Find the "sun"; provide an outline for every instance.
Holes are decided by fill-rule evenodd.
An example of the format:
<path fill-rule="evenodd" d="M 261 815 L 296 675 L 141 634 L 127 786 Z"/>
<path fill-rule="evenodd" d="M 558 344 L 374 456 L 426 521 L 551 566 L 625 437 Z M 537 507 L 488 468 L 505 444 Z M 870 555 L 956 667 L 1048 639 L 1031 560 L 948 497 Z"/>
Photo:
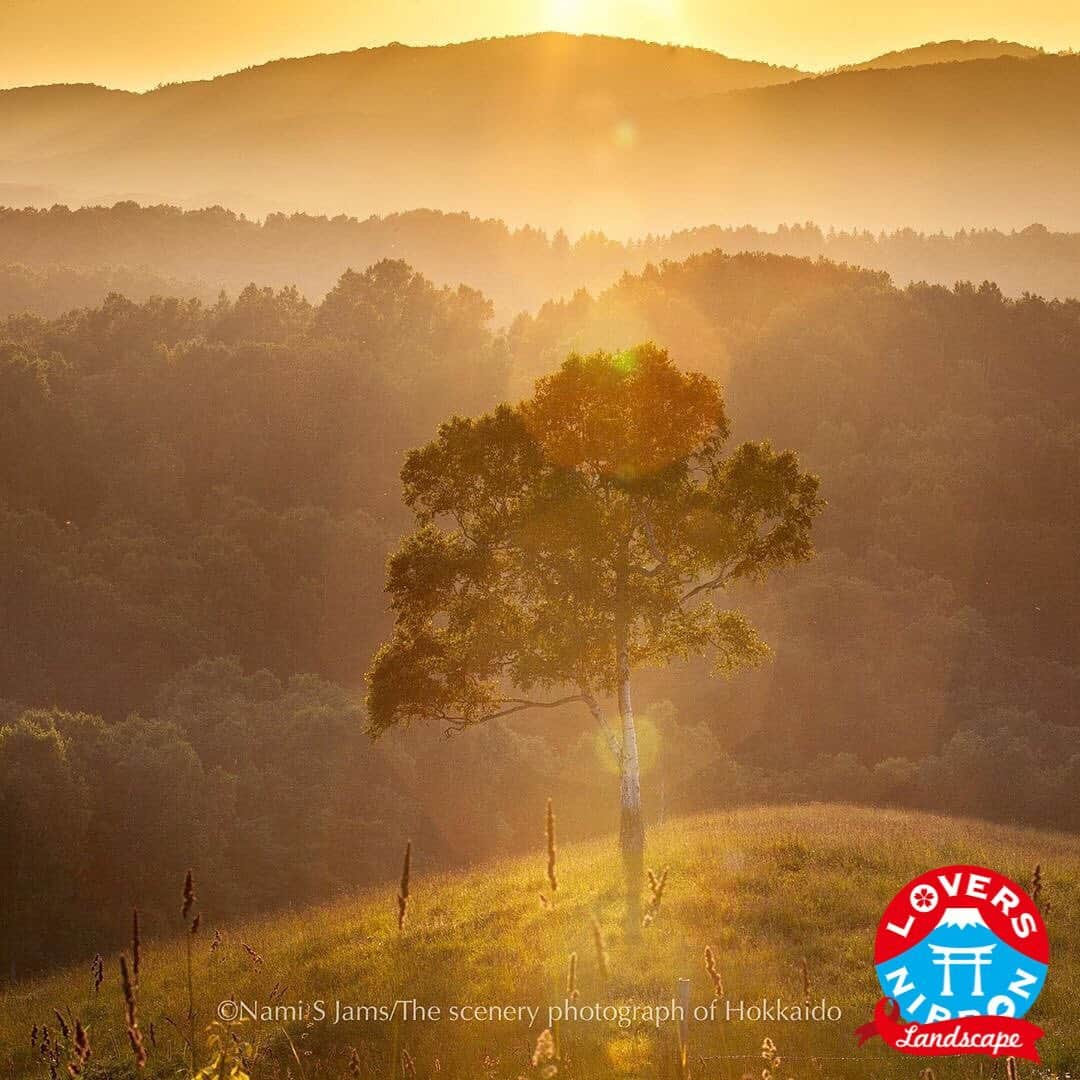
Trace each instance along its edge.
<path fill-rule="evenodd" d="M 560 29 L 568 31 L 579 31 L 587 25 L 591 16 L 595 14 L 595 5 L 589 3 L 589 0 L 549 0 L 549 15 L 554 26 Z"/>
<path fill-rule="evenodd" d="M 571 33 L 603 33 L 660 40 L 677 38 L 682 29 L 681 3 L 676 0 L 553 0 L 547 0 L 547 22 L 551 28 Z"/>

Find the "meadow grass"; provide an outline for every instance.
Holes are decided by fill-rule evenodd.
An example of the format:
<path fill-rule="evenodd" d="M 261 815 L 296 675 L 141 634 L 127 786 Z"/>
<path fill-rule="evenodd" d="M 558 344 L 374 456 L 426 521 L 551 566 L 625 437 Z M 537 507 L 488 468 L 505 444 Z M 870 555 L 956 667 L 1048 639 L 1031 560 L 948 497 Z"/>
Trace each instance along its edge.
<path fill-rule="evenodd" d="M 678 978 L 689 979 L 692 1004 L 708 1005 L 720 977 L 726 1002 L 826 1000 L 844 1013 L 839 1023 L 690 1022 L 689 1063 L 694 1078 L 809 1077 L 915 1079 L 930 1061 L 889 1052 L 876 1040 L 859 1050 L 852 1035 L 880 996 L 871 960 L 874 929 L 887 902 L 905 881 L 934 866 L 962 862 L 988 865 L 1026 885 L 1039 863 L 1052 950 L 1049 980 L 1029 1018 L 1046 1029 L 1041 1067 L 1020 1063 L 1019 1077 L 1066 1077 L 1080 1065 L 1080 914 L 1080 838 L 920 814 L 835 806 L 749 808 L 677 820 L 650 832 L 646 861 L 666 883 L 645 927 L 633 933 L 623 923 L 622 869 L 613 838 L 558 848 L 558 891 L 549 891 L 549 853 L 539 844 L 534 856 L 435 877 L 411 873 L 407 917 L 399 931 L 396 882 L 323 907 L 215 928 L 212 916 L 212 883 L 199 883 L 210 932 L 194 940 L 194 988 L 200 1062 L 207 1058 L 205 1037 L 217 1003 L 227 998 L 280 1007 L 325 1000 L 328 1019 L 282 1017 L 233 1025 L 227 1036 L 249 1044 L 252 1077 L 516 1078 L 520 1076 L 605 1077 L 674 1077 L 675 1024 L 558 1023 L 538 1054 L 549 1005 L 563 1003 L 572 956 L 577 1005 L 670 1002 Z M 0 992 L 0 1068 L 15 1079 L 49 1074 L 29 1042 L 33 1026 L 56 1025 L 54 1010 L 83 1022 L 93 1047 L 84 1078 L 136 1076 L 116 956 L 106 956 L 104 984 L 96 993 L 90 963 Z M 137 1011 L 151 1078 L 187 1076 L 187 940 L 141 942 Z M 400 998 L 444 1007 L 442 1021 L 361 1019 L 332 1025 L 334 1003 L 389 1005 Z M 444 1012 L 453 1004 L 530 1005 L 541 1010 L 538 1022 L 451 1022 Z M 938 1059 L 932 1061 L 936 1078 L 1005 1077 L 1005 1062 L 981 1058 Z M 779 1068 L 761 1058 L 765 1039 L 776 1044 Z"/>

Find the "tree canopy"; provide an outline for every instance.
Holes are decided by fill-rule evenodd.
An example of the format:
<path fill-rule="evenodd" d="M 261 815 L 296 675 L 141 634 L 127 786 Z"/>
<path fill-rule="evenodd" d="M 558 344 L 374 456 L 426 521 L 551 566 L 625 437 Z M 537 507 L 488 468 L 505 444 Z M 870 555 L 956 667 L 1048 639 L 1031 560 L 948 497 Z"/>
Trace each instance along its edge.
<path fill-rule="evenodd" d="M 436 719 L 455 729 L 539 704 L 567 701 L 549 694 L 568 686 L 577 700 L 616 692 L 619 634 L 625 635 L 630 667 L 661 666 L 673 659 L 708 654 L 723 673 L 761 658 L 766 649 L 742 615 L 715 602 L 726 585 L 810 555 L 810 524 L 821 507 L 817 478 L 800 471 L 795 453 L 774 451 L 767 443 L 747 443 L 724 455 L 729 428 L 718 384 L 702 375 L 680 372 L 665 352 L 650 343 L 618 354 L 571 355 L 556 373 L 541 379 L 531 400 L 472 419 L 455 418 L 441 426 L 436 440 L 409 455 L 402 473 L 405 498 L 419 525 L 390 560 L 388 582 L 396 621 L 393 639 L 378 653 L 370 674 L 369 716 L 376 733 L 404 720 Z"/>

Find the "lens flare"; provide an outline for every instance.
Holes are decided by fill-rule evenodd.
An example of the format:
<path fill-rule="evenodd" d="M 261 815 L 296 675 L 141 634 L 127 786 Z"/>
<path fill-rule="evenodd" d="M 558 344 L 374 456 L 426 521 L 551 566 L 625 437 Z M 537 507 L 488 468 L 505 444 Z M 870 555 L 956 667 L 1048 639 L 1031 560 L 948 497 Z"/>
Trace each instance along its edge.
<path fill-rule="evenodd" d="M 613 130 L 613 143 L 620 149 L 627 150 L 631 149 L 636 145 L 638 137 L 637 127 L 631 119 L 623 119 L 616 124 Z"/>

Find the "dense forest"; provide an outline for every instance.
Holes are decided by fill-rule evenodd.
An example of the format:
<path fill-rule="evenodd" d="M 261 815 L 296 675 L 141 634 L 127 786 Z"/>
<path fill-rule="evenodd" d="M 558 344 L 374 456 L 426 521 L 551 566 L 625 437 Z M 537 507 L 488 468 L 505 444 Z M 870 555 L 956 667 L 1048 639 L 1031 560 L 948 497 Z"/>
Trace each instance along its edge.
<path fill-rule="evenodd" d="M 1038 224 L 1010 233 L 991 228 L 927 234 L 908 229 L 877 233 L 820 228 L 812 223 L 780 226 L 771 232 L 748 226 L 715 225 L 616 241 L 595 229 L 570 240 L 562 229 L 552 233 L 458 213 L 418 210 L 364 218 L 274 213 L 259 221 L 217 206 L 186 212 L 175 206 L 142 206 L 129 200 L 109 207 L 0 208 L 0 316 L 30 311 L 53 318 L 75 307 L 99 305 L 110 291 L 141 302 L 155 295 L 195 297 L 211 303 L 223 289 L 234 295 L 252 281 L 277 288 L 296 285 L 310 301 L 320 300 L 333 286 L 341 267 L 365 267 L 383 259 L 404 259 L 435 282 L 453 286 L 464 281 L 493 301 L 498 324 L 581 287 L 596 291 L 613 284 L 623 272 L 639 273 L 649 262 L 680 259 L 719 248 L 727 252 L 754 251 L 828 259 L 886 271 L 897 284 L 993 280 L 1007 295 L 1077 296 L 1080 292 L 1080 234 L 1053 232 Z"/>
<path fill-rule="evenodd" d="M 439 286 L 400 260 L 345 273 L 317 304 L 292 287 L 246 286 L 234 300 L 109 298 L 54 318 L 12 314 L 0 326 L 0 850 L 8 851 L 11 894 L 0 936 L 18 969 L 103 949 L 125 933 L 117 896 L 140 902 L 151 934 L 174 906 L 175 881 L 189 863 L 212 880 L 221 915 L 309 902 L 393 875 L 404 837 L 414 839 L 419 866 L 448 865 L 518 848 L 534 839 L 544 797 L 555 796 L 573 833 L 610 828 L 596 784 L 614 783 L 595 733 L 575 712 L 491 725 L 447 741 L 431 727 L 371 742 L 364 733 L 361 677 L 387 625 L 383 560 L 407 525 L 397 477 L 404 451 L 429 439 L 440 420 L 520 396 L 569 351 L 659 341 L 683 367 L 720 377 L 737 439 L 770 435 L 820 474 L 828 507 L 817 528 L 818 559 L 773 587 L 740 587 L 736 597 L 776 650 L 771 665 L 723 683 L 692 664 L 650 678 L 642 696 L 642 753 L 656 817 L 693 808 L 790 798 L 840 798 L 1079 828 L 1080 731 L 1075 714 L 1080 643 L 1075 531 L 1080 520 L 1080 302 L 1005 297 L 994 284 L 895 288 L 885 273 L 784 256 L 712 252 L 645 268 L 596 295 L 582 290 L 496 330 L 491 302 L 475 288 Z M 198 221 L 164 210 L 139 213 L 188 230 Z M 275 229 L 224 217 L 230 228 L 261 236 Z M 305 221 L 315 233 L 345 226 Z"/>
<path fill-rule="evenodd" d="M 162 276 L 144 267 L 111 266 L 107 265 L 80 267 L 58 264 L 28 265 L 24 263 L 0 264 L 0 317 L 28 312 L 53 318 L 77 307 L 99 306 L 110 294 L 119 294 L 136 301 L 145 301 L 154 296 L 184 296 L 212 302 L 222 289 L 212 289 L 199 280 L 181 281 Z"/>
<path fill-rule="evenodd" d="M 348 272 L 317 308 L 293 290 L 245 289 L 233 303 L 154 299 L 139 305 L 119 296 L 51 322 L 28 316 L 11 317 L 3 329 L 4 426 L 0 434 L 9 638 L 3 653 L 3 685 L 21 701 L 54 701 L 115 715 L 148 705 L 164 677 L 202 656 L 236 654 L 245 665 L 285 672 L 315 672 L 354 683 L 362 668 L 379 605 L 383 552 L 394 531 L 398 462 L 405 449 L 424 440 L 448 412 L 477 410 L 498 400 L 505 384 L 504 344 L 490 334 L 491 305 L 472 289 L 439 289 L 401 263 L 383 262 L 362 273 Z M 116 658 L 130 669 L 118 679 Z"/>

